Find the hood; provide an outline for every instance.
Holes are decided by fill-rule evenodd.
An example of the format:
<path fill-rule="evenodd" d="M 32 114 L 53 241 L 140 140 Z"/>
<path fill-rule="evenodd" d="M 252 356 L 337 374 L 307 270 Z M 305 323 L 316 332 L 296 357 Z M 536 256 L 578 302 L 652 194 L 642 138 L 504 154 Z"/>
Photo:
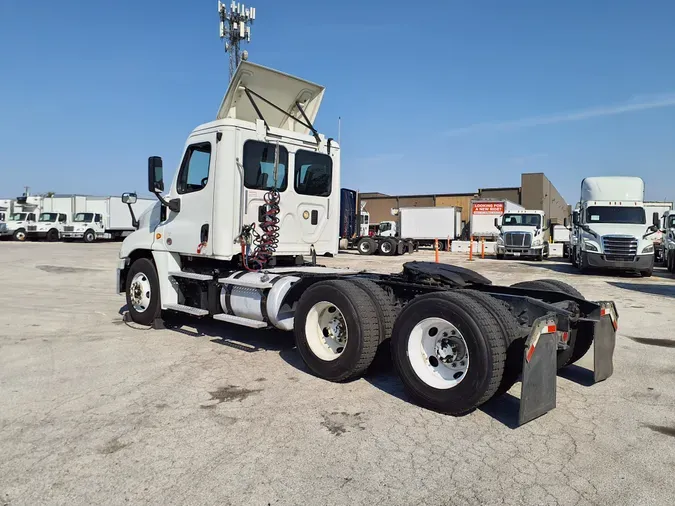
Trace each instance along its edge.
<path fill-rule="evenodd" d="M 296 118 L 304 122 L 302 115 L 296 106 L 296 101 L 300 104 L 310 122 L 314 123 L 323 97 L 324 87 L 287 74 L 246 61 L 240 63 L 221 104 L 216 119 L 232 118 L 253 122 L 260 118 L 244 90 L 247 89 L 259 95 L 289 114 L 285 114 L 258 97 L 252 97 L 265 120 L 269 126 L 306 134 L 310 132 L 308 128 L 291 118 Z"/>
<path fill-rule="evenodd" d="M 602 237 L 605 236 L 632 236 L 639 239 L 647 232 L 648 225 L 644 224 L 598 224 L 589 224 L 589 229 L 595 232 Z M 651 234 L 655 237 L 657 234 Z M 648 239 L 652 239 L 651 235 Z"/>
<path fill-rule="evenodd" d="M 537 227 L 530 226 L 514 225 L 508 225 L 506 226 L 502 226 L 502 233 L 513 232 L 519 232 L 530 233 L 536 235 L 542 231 Z"/>

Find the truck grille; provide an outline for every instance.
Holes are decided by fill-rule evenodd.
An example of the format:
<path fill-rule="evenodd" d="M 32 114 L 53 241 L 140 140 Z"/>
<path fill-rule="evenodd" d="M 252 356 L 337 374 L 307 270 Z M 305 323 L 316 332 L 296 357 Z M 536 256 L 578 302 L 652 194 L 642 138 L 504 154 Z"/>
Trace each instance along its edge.
<path fill-rule="evenodd" d="M 30 226 L 27 226 L 27 231 L 35 231 L 37 230 L 37 226 L 32 225 L 28 225 Z"/>
<path fill-rule="evenodd" d="M 532 236 L 530 233 L 522 232 L 506 232 L 504 235 L 505 246 L 510 247 L 530 247 L 532 242 Z"/>
<path fill-rule="evenodd" d="M 64 229 L 65 232 L 73 232 L 74 230 L 74 226 L 65 226 Z"/>
<path fill-rule="evenodd" d="M 633 261 L 637 253 L 637 241 L 634 237 L 612 236 L 603 236 L 603 242 L 604 252 L 607 260 Z"/>

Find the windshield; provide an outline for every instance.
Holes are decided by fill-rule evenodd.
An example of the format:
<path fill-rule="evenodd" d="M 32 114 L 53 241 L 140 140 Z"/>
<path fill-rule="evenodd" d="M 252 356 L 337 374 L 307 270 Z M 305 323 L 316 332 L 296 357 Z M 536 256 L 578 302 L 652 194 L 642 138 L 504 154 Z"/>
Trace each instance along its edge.
<path fill-rule="evenodd" d="M 379 225 L 379 229 L 380 233 L 383 232 L 388 231 L 392 228 L 392 224 L 388 222 L 384 222 Z"/>
<path fill-rule="evenodd" d="M 15 213 L 11 215 L 10 216 L 10 221 L 25 221 L 27 213 Z"/>
<path fill-rule="evenodd" d="M 675 228 L 675 215 L 669 215 L 668 219 L 667 228 Z"/>
<path fill-rule="evenodd" d="M 57 213 L 42 213 L 39 218 L 38 222 L 55 222 L 57 219 Z"/>
<path fill-rule="evenodd" d="M 74 218 L 73 222 L 89 222 L 93 221 L 93 213 L 77 213 Z"/>
<path fill-rule="evenodd" d="M 504 214 L 502 222 L 502 226 L 526 226 L 541 227 L 541 216 L 537 214 Z"/>
<path fill-rule="evenodd" d="M 588 224 L 597 223 L 632 224 L 646 224 L 645 212 L 643 208 L 639 207 L 620 207 L 598 206 L 590 206 L 586 212 L 586 221 Z"/>

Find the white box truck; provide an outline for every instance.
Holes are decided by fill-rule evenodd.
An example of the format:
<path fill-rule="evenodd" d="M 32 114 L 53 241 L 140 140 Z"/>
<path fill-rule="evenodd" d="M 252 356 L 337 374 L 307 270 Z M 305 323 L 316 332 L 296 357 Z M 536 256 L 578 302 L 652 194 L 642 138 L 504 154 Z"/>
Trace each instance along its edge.
<path fill-rule="evenodd" d="M 72 222 L 66 225 L 61 235 L 64 240 L 82 240 L 89 243 L 102 239 L 120 239 L 135 230 L 127 205 L 123 204 L 120 197 L 97 197 L 87 196 L 83 198 L 73 197 L 73 203 L 75 207 Z M 135 216 L 139 216 L 156 202 L 152 199 L 137 199 L 136 203 L 132 206 Z"/>
<path fill-rule="evenodd" d="M 451 241 L 457 238 L 461 230 L 457 228 L 457 222 L 461 223 L 461 207 L 415 207 L 413 208 L 401 208 L 394 211 L 399 221 L 381 221 L 378 226 L 377 233 L 371 236 L 360 237 L 356 242 L 359 253 L 366 255 L 376 253 L 384 255 L 395 255 L 416 251 L 419 247 L 434 246 L 437 238 L 440 250 L 445 250 L 449 240 Z"/>
<path fill-rule="evenodd" d="M 648 217 L 644 202 L 644 182 L 640 177 L 586 177 L 581 184 L 581 195 L 579 209 L 574 211 L 573 216 L 576 238 L 574 242 L 573 263 L 582 273 L 594 268 L 636 271 L 647 277 L 652 276 L 654 264 L 654 247 L 652 234 L 659 229 L 660 219 L 657 212 Z"/>
<path fill-rule="evenodd" d="M 665 263 L 665 255 L 664 240 L 666 228 L 664 218 L 667 212 L 669 214 L 673 207 L 673 202 L 665 202 L 653 201 L 644 203 L 645 210 L 648 217 L 654 213 L 658 213 L 660 220 L 659 230 L 655 232 L 651 237 L 654 244 L 654 255 L 656 263 Z"/>
<path fill-rule="evenodd" d="M 401 272 L 390 274 L 323 267 L 303 260 L 304 255 L 338 254 L 341 146 L 313 128 L 324 87 L 244 60 L 239 65 L 215 120 L 199 126 L 189 135 L 175 176 L 165 192 L 161 157 L 153 156 L 148 160 L 148 183 L 160 202 L 139 218 L 139 228 L 122 242 L 117 267 L 117 291 L 127 298 L 126 320 L 161 328 L 161 315 L 188 316 L 253 328 L 277 328 L 294 332 L 297 352 L 310 371 L 323 380 L 342 382 L 362 376 L 370 365 L 380 344 L 390 339 L 393 364 L 411 400 L 439 412 L 461 415 L 506 392 L 521 378 L 519 423 L 525 423 L 555 408 L 557 369 L 580 359 L 594 345 L 594 381 L 610 378 L 619 316 L 612 301 L 584 301 L 572 287 L 556 280 L 546 282 L 547 290 L 529 286 L 496 286 L 475 271 L 446 264 L 426 262 L 405 262 Z M 132 203 L 136 196 L 125 194 L 124 201 Z"/>
<path fill-rule="evenodd" d="M 28 227 L 36 223 L 41 211 L 42 200 L 42 196 L 33 196 L 29 194 L 28 189 L 22 196 L 15 199 L 12 205 L 12 212 L 8 215 L 4 226 L 0 226 L 0 237 L 9 238 L 20 241 L 24 241 L 27 236 L 27 231 Z"/>
<path fill-rule="evenodd" d="M 479 199 L 471 201 L 470 226 L 470 235 L 476 240 L 481 238 L 490 239 L 495 239 L 501 234 L 495 223 L 495 218 L 499 218 L 506 213 L 513 211 L 521 211 L 525 209 L 523 206 L 505 199 Z"/>

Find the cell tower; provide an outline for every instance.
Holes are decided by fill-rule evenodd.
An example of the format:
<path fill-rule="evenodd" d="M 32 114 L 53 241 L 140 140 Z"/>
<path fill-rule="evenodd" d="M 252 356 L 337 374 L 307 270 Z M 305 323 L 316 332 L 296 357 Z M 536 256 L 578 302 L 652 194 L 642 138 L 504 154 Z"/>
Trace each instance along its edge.
<path fill-rule="evenodd" d="M 251 36 L 251 27 L 256 15 L 256 9 L 252 7 L 246 8 L 245 5 L 232 1 L 229 11 L 223 3 L 219 0 L 218 3 L 218 9 L 220 20 L 220 38 L 225 40 L 225 49 L 229 56 L 229 64 L 230 78 L 231 80 L 240 62 L 247 59 L 248 55 L 247 51 L 241 51 L 241 41 L 250 42 Z"/>

